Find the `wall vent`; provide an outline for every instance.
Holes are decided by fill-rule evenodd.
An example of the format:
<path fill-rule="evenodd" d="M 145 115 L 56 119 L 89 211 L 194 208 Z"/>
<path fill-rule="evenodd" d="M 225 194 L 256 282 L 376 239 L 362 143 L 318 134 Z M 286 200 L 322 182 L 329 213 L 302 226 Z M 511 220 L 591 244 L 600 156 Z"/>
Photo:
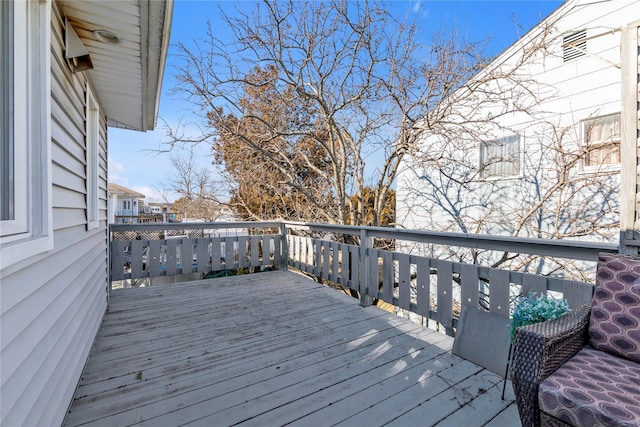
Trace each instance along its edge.
<path fill-rule="evenodd" d="M 586 37 L 586 30 L 581 30 L 564 36 L 563 41 L 563 61 L 566 62 L 586 55 L 585 51 L 587 46 Z"/>

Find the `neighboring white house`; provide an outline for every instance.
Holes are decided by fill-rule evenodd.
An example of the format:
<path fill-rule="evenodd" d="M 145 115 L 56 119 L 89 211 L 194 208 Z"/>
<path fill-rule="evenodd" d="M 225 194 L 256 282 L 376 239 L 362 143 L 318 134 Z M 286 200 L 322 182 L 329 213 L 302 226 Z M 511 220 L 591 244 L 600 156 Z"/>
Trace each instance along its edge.
<path fill-rule="evenodd" d="M 125 216 L 136 217 L 140 214 L 147 213 L 154 213 L 151 207 L 144 205 L 144 201 L 145 195 L 117 184 L 109 183 L 108 186 L 108 196 L 109 200 L 108 209 L 108 213 L 109 223 L 116 223 L 116 216 Z"/>
<path fill-rule="evenodd" d="M 640 223 L 636 185 L 639 181 L 638 156 L 640 152 L 638 133 L 638 32 L 640 9 L 637 0 L 597 1 L 569 0 L 499 56 L 486 68 L 434 109 L 444 120 L 424 123 L 417 149 L 405 157 L 397 179 L 396 220 L 402 227 L 464 233 L 509 235 L 523 237 L 581 239 L 617 243 L 623 230 L 623 244 L 637 247 Z M 449 250 L 423 246 L 405 249 L 425 253 Z M 451 257 L 472 261 L 477 252 L 468 251 L 461 255 L 450 253 Z M 625 165 L 621 185 L 621 158 Z"/>
<path fill-rule="evenodd" d="M 144 131 L 154 129 L 169 39 L 172 11 L 171 0 L 102 1 L 31 0 L 0 2 L 0 77 L 1 181 L 0 290 L 0 426 L 54 426 L 62 423 L 107 305 L 108 273 L 108 249 L 107 142 L 108 126 Z"/>

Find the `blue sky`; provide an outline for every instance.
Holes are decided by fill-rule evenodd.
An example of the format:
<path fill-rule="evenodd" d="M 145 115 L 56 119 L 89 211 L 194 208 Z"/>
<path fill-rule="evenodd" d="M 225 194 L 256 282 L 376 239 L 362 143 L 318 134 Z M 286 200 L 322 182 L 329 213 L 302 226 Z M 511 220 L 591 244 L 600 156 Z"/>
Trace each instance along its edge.
<path fill-rule="evenodd" d="M 205 36 L 208 21 L 220 31 L 220 38 L 231 37 L 219 23 L 218 12 L 219 7 L 230 13 L 238 4 L 244 8 L 252 7 L 252 2 L 175 0 L 171 40 L 163 84 L 158 123 L 155 131 L 143 133 L 109 128 L 109 182 L 120 184 L 145 194 L 148 201 L 160 201 L 159 189 L 168 187 L 167 179 L 172 175 L 171 157 L 188 157 L 188 151 L 176 149 L 169 153 L 158 153 L 157 150 L 165 148 L 164 144 L 167 140 L 164 122 L 175 125 L 178 121 L 191 122 L 197 120 L 191 113 L 191 105 L 171 94 L 171 89 L 175 87 L 174 68 L 177 64 L 173 54 L 177 42 L 189 43 Z M 453 25 L 471 41 L 490 39 L 485 53 L 497 55 L 564 2 L 560 1 L 543 1 L 531 0 L 509 1 L 397 1 L 386 1 L 387 8 L 399 18 L 415 19 L 419 27 L 422 41 L 429 42 L 432 33 L 449 29 Z M 208 147 L 202 146 L 193 152 L 198 164 L 208 168 L 212 159 Z M 170 202 L 176 196 L 169 194 Z"/>

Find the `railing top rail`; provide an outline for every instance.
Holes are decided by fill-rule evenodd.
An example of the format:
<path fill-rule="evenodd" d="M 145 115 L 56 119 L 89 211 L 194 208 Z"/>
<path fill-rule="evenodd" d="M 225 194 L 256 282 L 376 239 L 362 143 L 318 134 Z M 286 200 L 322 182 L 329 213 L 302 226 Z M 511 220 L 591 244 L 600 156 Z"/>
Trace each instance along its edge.
<path fill-rule="evenodd" d="M 296 222 L 288 221 L 242 221 L 237 222 L 151 223 L 123 224 L 110 224 L 110 232 L 127 231 L 149 231 L 195 229 L 227 229 L 250 228 L 280 228 L 283 224 L 292 229 L 304 229 L 329 233 L 336 233 L 354 235 L 361 235 L 363 231 L 370 237 L 385 238 L 462 247 L 540 255 L 591 261 L 596 261 L 600 252 L 616 253 L 620 250 L 617 245 L 585 241 L 544 239 L 506 236 L 485 235 L 466 233 L 439 232 L 423 230 L 411 230 L 396 228 Z"/>
<path fill-rule="evenodd" d="M 123 224 L 109 224 L 110 232 L 135 231 L 159 231 L 163 230 L 204 229 L 228 229 L 251 228 L 280 228 L 283 222 L 275 221 L 245 221 L 241 222 L 212 222 L 166 223 L 145 223 Z"/>
<path fill-rule="evenodd" d="M 305 229 L 335 233 L 358 235 L 363 231 L 367 232 L 369 236 L 427 243 L 503 251 L 550 256 L 591 261 L 596 261 L 600 252 L 616 253 L 620 250 L 617 245 L 607 244 L 596 242 L 568 240 L 564 239 L 560 240 L 474 234 L 466 233 L 438 232 L 422 230 L 413 230 L 385 227 L 357 226 L 330 224 L 291 222 L 284 221 L 286 225 L 293 229 Z"/>

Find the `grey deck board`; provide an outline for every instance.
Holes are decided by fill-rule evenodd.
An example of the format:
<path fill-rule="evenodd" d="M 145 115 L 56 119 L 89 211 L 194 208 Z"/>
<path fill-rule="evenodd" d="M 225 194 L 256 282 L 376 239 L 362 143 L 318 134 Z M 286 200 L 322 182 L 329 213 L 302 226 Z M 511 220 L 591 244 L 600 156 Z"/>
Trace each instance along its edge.
<path fill-rule="evenodd" d="M 412 425 L 519 426 L 512 393 L 505 402 L 500 399 L 502 382 L 499 377 L 470 362 L 451 354 L 452 338 L 373 307 L 360 307 L 357 300 L 295 273 L 272 272 L 142 288 L 118 290 L 111 293 L 108 311 L 101 326 L 65 422 L 67 426 L 187 425 L 218 426 L 232 425 L 263 426 L 295 425 L 306 426 L 343 425 L 347 426 Z"/>

